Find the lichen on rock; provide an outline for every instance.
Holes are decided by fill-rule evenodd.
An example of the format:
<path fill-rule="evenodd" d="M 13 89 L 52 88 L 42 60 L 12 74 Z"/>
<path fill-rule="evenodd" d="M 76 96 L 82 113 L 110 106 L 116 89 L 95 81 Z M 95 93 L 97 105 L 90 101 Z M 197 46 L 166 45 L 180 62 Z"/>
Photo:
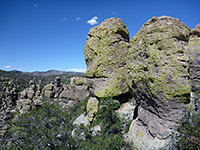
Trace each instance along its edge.
<path fill-rule="evenodd" d="M 93 120 L 95 116 L 98 111 L 99 103 L 98 99 L 94 97 L 90 97 L 88 100 L 87 105 L 87 111 L 90 123 L 92 120 L 93 122 Z"/>
<path fill-rule="evenodd" d="M 129 35 L 128 30 L 122 20 L 118 18 L 110 18 L 103 21 L 100 25 L 90 29 L 85 46 L 84 51 L 86 63 L 87 64 L 86 77 L 90 78 L 92 84 L 90 85 L 93 90 L 94 95 L 98 97 L 106 97 L 110 96 L 111 97 L 120 95 L 124 93 L 128 92 L 128 88 L 125 77 L 126 69 L 125 67 L 126 65 L 127 50 L 129 39 Z"/>
<path fill-rule="evenodd" d="M 154 17 L 145 23 L 134 37 L 130 41 L 130 46 L 127 59 L 127 80 L 132 94 L 136 99 L 139 106 L 137 118 L 131 126 L 129 132 L 129 137 L 136 147 L 143 150 L 144 146 L 149 147 L 146 149 L 156 149 L 161 148 L 168 142 L 174 126 L 175 126 L 182 115 L 182 110 L 190 101 L 190 97 L 191 87 L 189 77 L 189 55 L 188 44 L 190 29 L 184 24 L 177 19 L 166 16 L 162 16 L 160 17 Z M 143 136 L 139 136 L 141 131 L 143 131 Z M 148 144 L 156 141 L 157 144 Z M 145 125 L 145 130 L 143 129 Z"/>

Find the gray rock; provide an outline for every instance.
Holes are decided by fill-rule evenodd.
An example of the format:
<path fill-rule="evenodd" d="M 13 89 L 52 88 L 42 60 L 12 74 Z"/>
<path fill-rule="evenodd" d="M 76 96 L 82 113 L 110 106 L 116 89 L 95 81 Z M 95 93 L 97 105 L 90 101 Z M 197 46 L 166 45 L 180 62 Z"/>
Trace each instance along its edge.
<path fill-rule="evenodd" d="M 54 98 L 58 98 L 62 91 L 63 91 L 63 86 L 62 88 L 61 82 L 59 77 L 56 77 L 55 80 L 55 93 Z"/>
<path fill-rule="evenodd" d="M 93 97 L 91 97 L 88 99 L 87 106 L 87 111 L 90 123 L 92 121 L 93 121 L 95 115 L 98 111 L 99 102 L 97 98 Z"/>
<path fill-rule="evenodd" d="M 92 134 L 94 136 L 100 133 L 101 129 L 101 126 L 99 125 L 97 125 L 91 128 Z"/>
<path fill-rule="evenodd" d="M 90 95 L 89 94 L 87 83 L 85 78 L 75 77 L 77 78 L 71 78 L 70 85 L 64 88 L 64 89 L 61 93 L 59 97 L 60 98 L 64 98 L 68 99 L 81 101 L 85 100 L 86 97 Z"/>
<path fill-rule="evenodd" d="M 59 97 L 59 98 L 63 99 L 61 98 L 68 99 L 74 100 L 75 98 L 74 92 L 72 88 L 68 86 L 66 87 L 64 87 L 64 89 L 61 93 Z"/>
<path fill-rule="evenodd" d="M 129 53 L 127 59 L 127 69 L 128 73 L 127 80 L 132 94 L 136 99 L 139 106 L 138 111 L 134 113 L 138 114 L 137 119 L 133 121 L 129 131 L 130 140 L 133 145 L 132 146 L 142 150 L 145 149 L 156 149 L 161 148 L 169 142 L 170 136 L 174 130 L 178 122 L 183 114 L 182 109 L 188 105 L 190 101 L 190 96 L 191 88 L 189 78 L 189 61 L 188 40 L 190 29 L 184 24 L 177 19 L 165 16 L 163 17 L 154 17 L 145 23 L 139 31 L 130 41 Z"/>
<path fill-rule="evenodd" d="M 132 120 L 133 118 L 135 108 L 135 104 L 134 106 L 131 102 L 127 102 L 123 104 L 122 104 L 118 110 L 116 110 L 116 112 L 120 117 L 125 119 L 128 120 Z"/>
<path fill-rule="evenodd" d="M 143 124 L 139 124 L 138 125 L 137 120 L 134 120 L 131 125 L 130 128 L 128 135 L 129 143 L 131 144 L 132 148 L 132 149 L 145 150 L 153 150 L 166 149 L 165 144 L 169 142 L 169 139 L 158 139 L 157 137 L 153 138 L 150 134 L 151 133 L 146 132 L 146 128 L 148 127 Z"/>
<path fill-rule="evenodd" d="M 53 98 L 54 96 L 54 86 L 52 81 L 51 83 L 46 85 L 43 90 L 43 93 L 44 97 L 48 98 L 49 99 Z"/>
<path fill-rule="evenodd" d="M 191 101 L 191 105 L 193 110 L 198 111 L 200 110 L 200 96 L 199 92 L 200 88 L 200 24 L 198 24 L 190 33 L 189 41 L 188 44 L 189 48 L 190 64 L 190 78 L 192 86 Z"/>
<path fill-rule="evenodd" d="M 90 117 L 83 115 L 85 114 L 81 114 L 73 123 L 73 125 L 77 125 L 80 126 L 82 123 L 85 127 L 90 125 L 89 118 Z"/>
<path fill-rule="evenodd" d="M 85 58 L 87 66 L 86 75 L 89 79 L 89 84 L 91 96 L 104 97 L 112 97 L 121 95 L 128 92 L 128 87 L 126 83 L 125 74 L 126 74 L 125 67 L 126 63 L 125 63 L 127 55 L 127 51 L 129 36 L 128 30 L 120 18 L 111 18 L 105 20 L 99 25 L 91 29 L 90 29 L 84 49 Z"/>

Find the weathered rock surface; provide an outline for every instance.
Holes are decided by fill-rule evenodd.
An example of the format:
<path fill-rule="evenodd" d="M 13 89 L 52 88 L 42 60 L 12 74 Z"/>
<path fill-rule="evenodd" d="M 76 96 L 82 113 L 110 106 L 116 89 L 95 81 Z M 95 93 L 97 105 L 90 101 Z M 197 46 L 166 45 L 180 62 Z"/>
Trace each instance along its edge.
<path fill-rule="evenodd" d="M 125 68 L 126 64 L 127 50 L 129 39 L 129 34 L 127 29 L 125 25 L 120 18 L 110 18 L 103 21 L 100 25 L 90 29 L 85 46 L 84 51 L 86 63 L 87 64 L 86 77 L 89 77 L 88 82 L 90 89 L 91 94 L 99 97 L 118 96 L 128 92 L 128 87 L 126 83 L 125 74 L 126 73 Z"/>
<path fill-rule="evenodd" d="M 87 105 L 87 111 L 89 119 L 89 121 L 93 121 L 95 115 L 98 111 L 98 107 L 99 103 L 98 99 L 94 97 L 90 97 L 88 100 Z"/>
<path fill-rule="evenodd" d="M 134 106 L 131 102 L 127 102 L 123 104 L 122 104 L 118 110 L 116 110 L 116 112 L 121 118 L 129 120 L 132 120 L 133 118 L 135 108 L 135 104 Z"/>
<path fill-rule="evenodd" d="M 162 148 L 168 141 L 172 132 L 174 127 L 181 117 L 183 107 L 190 102 L 190 96 L 191 88 L 189 78 L 189 57 L 188 44 L 190 29 L 184 24 L 177 19 L 166 16 L 154 17 L 144 24 L 137 34 L 131 39 L 130 44 L 129 53 L 127 59 L 127 64 L 128 76 L 127 80 L 132 94 L 136 99 L 139 107 L 137 112 L 138 116 L 136 120 L 134 120 L 130 128 L 129 134 L 129 138 L 133 145 L 139 149 L 149 149 L 147 150 Z"/>
<path fill-rule="evenodd" d="M 192 86 L 191 101 L 192 99 L 191 105 L 193 110 L 198 111 L 200 110 L 200 98 L 199 100 L 200 94 L 199 95 L 200 86 L 200 24 L 198 24 L 192 31 L 191 29 L 189 40 L 188 46 L 189 46 L 190 65 L 190 77 Z"/>
<path fill-rule="evenodd" d="M 191 80 L 195 80 L 199 82 L 200 82 L 200 24 L 198 24 L 192 31 L 191 29 L 189 40 L 189 44 L 188 42 L 189 48 L 190 64 L 190 78 Z M 199 88 L 200 90 L 200 87 Z"/>
<path fill-rule="evenodd" d="M 85 114 L 81 114 L 73 123 L 73 125 L 77 125 L 80 126 L 82 124 L 85 126 L 89 126 L 90 125 L 89 118 L 88 116 L 85 116 Z"/>
<path fill-rule="evenodd" d="M 54 98 L 59 98 L 59 96 L 63 90 L 63 88 L 61 84 L 60 78 L 58 77 L 56 77 L 55 80 L 55 88 L 54 86 L 55 90 Z"/>
<path fill-rule="evenodd" d="M 43 94 L 45 98 L 52 99 L 53 98 L 55 93 L 54 92 L 55 88 L 53 84 L 53 82 L 51 82 L 51 83 L 46 85 L 43 90 Z"/>
<path fill-rule="evenodd" d="M 17 103 L 16 108 L 20 113 L 21 114 L 27 113 L 28 112 L 32 109 L 34 108 L 34 104 L 32 100 L 28 99 L 20 99 L 16 101 L 18 102 Z"/>
<path fill-rule="evenodd" d="M 89 93 L 86 79 L 84 78 L 78 77 L 74 77 L 76 78 L 71 78 L 70 85 L 65 87 L 63 91 L 61 93 L 59 97 L 60 98 L 66 98 L 68 99 L 81 101 L 85 100 L 86 97 L 89 96 Z"/>

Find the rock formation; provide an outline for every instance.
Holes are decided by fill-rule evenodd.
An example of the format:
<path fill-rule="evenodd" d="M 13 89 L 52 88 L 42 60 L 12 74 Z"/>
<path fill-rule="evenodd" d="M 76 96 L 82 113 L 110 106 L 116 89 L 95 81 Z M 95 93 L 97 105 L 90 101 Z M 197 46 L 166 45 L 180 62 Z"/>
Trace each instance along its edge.
<path fill-rule="evenodd" d="M 183 115 L 183 111 L 185 107 L 189 106 L 190 102 L 191 86 L 190 82 L 194 80 L 199 80 L 199 50 L 200 44 L 199 42 L 200 32 L 199 24 L 191 32 L 187 26 L 177 19 L 167 16 L 154 17 L 147 21 L 133 38 L 129 41 L 129 36 L 128 31 L 121 19 L 115 18 L 111 18 L 104 21 L 99 25 L 90 29 L 84 50 L 87 67 L 86 74 L 88 84 L 90 92 L 90 96 L 103 97 L 111 97 L 115 98 L 119 97 L 124 99 L 131 94 L 136 100 L 137 105 L 133 113 L 133 120 L 129 130 L 129 141 L 133 148 L 150 150 L 169 147 L 170 137 L 175 131 L 175 127 Z M 194 86 L 197 90 L 200 87 L 199 84 Z M 123 104 L 125 101 L 121 101 Z"/>
<path fill-rule="evenodd" d="M 87 103 L 87 113 L 89 117 L 89 120 L 90 122 L 93 121 L 95 115 L 98 111 L 98 109 L 99 101 L 94 97 L 90 97 Z"/>
<path fill-rule="evenodd" d="M 54 98 L 59 98 L 59 96 L 63 90 L 63 88 L 61 84 L 60 78 L 58 77 L 56 77 L 55 80 L 55 93 Z"/>
<path fill-rule="evenodd" d="M 54 87 L 53 80 L 51 83 L 46 85 L 43 89 L 43 94 L 45 98 L 49 99 L 53 99 L 54 97 Z"/>
<path fill-rule="evenodd" d="M 72 100 L 78 101 L 82 101 L 85 100 L 86 97 L 89 96 L 89 93 L 86 79 L 85 78 L 77 77 L 73 77 L 75 78 L 71 78 L 70 85 L 65 86 L 63 91 L 61 93 L 59 97 L 59 98 L 63 99 L 61 98 Z"/>
<path fill-rule="evenodd" d="M 190 101 L 190 92 L 189 69 L 188 40 L 190 29 L 184 24 L 177 19 L 166 16 L 154 17 L 145 23 L 139 31 L 130 41 L 129 56 L 127 60 L 128 76 L 128 80 L 129 86 L 133 95 L 136 99 L 138 103 L 138 117 L 131 125 L 129 133 L 129 137 L 136 147 L 140 149 L 147 149 L 164 148 L 169 139 L 169 138 L 173 131 L 173 128 L 182 116 L 182 110 Z"/>
<path fill-rule="evenodd" d="M 191 96 L 192 100 L 192 107 L 197 111 L 199 111 L 200 109 L 200 101 L 199 97 L 200 83 L 200 24 L 198 24 L 192 31 L 191 29 L 189 40 L 188 46 L 189 46 L 190 65 L 190 76 L 192 87 L 192 92 Z"/>
<path fill-rule="evenodd" d="M 126 74 L 125 68 L 126 64 L 127 50 L 129 39 L 129 34 L 127 29 L 125 25 L 120 18 L 112 18 L 111 19 L 107 19 L 100 24 L 100 25 L 90 29 L 85 46 L 84 51 L 86 63 L 87 64 L 86 77 L 87 77 L 91 95 L 99 97 L 110 97 L 119 96 L 128 92 L 128 88 L 125 77 L 125 72 Z"/>

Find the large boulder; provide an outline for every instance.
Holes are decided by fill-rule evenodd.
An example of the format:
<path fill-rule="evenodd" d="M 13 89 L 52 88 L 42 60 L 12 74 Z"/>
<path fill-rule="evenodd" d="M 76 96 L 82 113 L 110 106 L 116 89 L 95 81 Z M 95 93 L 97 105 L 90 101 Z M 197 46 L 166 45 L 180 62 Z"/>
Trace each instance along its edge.
<path fill-rule="evenodd" d="M 189 40 L 188 46 L 189 45 L 190 62 L 190 79 L 193 80 L 200 81 L 200 24 L 198 24 L 192 31 L 191 29 Z"/>
<path fill-rule="evenodd" d="M 70 81 L 70 85 L 65 87 L 63 91 L 61 93 L 59 97 L 60 98 L 64 98 L 72 100 L 82 101 L 85 100 L 86 97 L 90 95 L 89 94 L 86 78 L 78 77 L 72 77 Z"/>
<path fill-rule="evenodd" d="M 127 54 L 127 50 L 129 39 L 129 35 L 128 30 L 122 20 L 118 18 L 112 18 L 104 20 L 100 25 L 90 29 L 84 49 L 85 58 L 87 66 L 86 74 L 87 80 L 90 90 L 92 96 L 103 97 L 112 97 L 121 95 L 129 91 L 126 81 L 125 76 L 126 72 L 125 70 Z"/>
<path fill-rule="evenodd" d="M 54 96 L 54 92 L 55 88 L 53 84 L 53 82 L 50 82 L 52 83 L 45 85 L 47 86 L 44 86 L 43 90 L 43 94 L 45 98 L 52 99 Z"/>
<path fill-rule="evenodd" d="M 200 85 L 200 24 L 198 24 L 192 31 L 191 29 L 189 40 L 188 46 L 189 46 L 190 65 L 190 76 L 192 87 L 192 92 L 191 96 L 192 104 L 192 108 L 196 111 L 200 110 L 200 98 L 199 100 L 200 94 L 199 95 Z"/>
<path fill-rule="evenodd" d="M 55 90 L 54 98 L 59 98 L 59 96 L 63 90 L 63 88 L 61 84 L 60 78 L 58 75 L 55 79 L 55 88 L 54 86 Z"/>
<path fill-rule="evenodd" d="M 71 78 L 70 85 L 72 88 L 74 92 L 74 100 L 78 100 L 81 101 L 85 100 L 86 97 L 90 95 L 89 94 L 87 83 L 86 78 L 78 77 L 73 77 L 75 78 Z"/>
<path fill-rule="evenodd" d="M 165 147 L 169 141 L 171 135 L 175 126 L 181 118 L 183 109 L 190 101 L 190 94 L 191 90 L 189 78 L 189 57 L 188 44 L 190 29 L 184 24 L 177 19 L 166 16 L 154 17 L 145 23 L 139 31 L 130 41 L 130 45 L 127 60 L 127 79 L 132 95 L 136 98 L 138 105 L 135 114 L 138 114 L 137 119 L 133 121 L 129 131 L 129 139 L 133 147 L 137 147 L 139 149 L 157 149 Z"/>

